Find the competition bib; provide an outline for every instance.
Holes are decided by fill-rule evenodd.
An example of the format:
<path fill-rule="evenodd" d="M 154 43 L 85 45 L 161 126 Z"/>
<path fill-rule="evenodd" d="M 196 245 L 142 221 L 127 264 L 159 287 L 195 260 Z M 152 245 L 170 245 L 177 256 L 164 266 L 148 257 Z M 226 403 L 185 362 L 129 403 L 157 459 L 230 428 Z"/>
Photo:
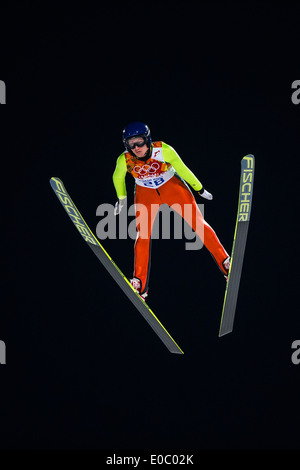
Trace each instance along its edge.
<path fill-rule="evenodd" d="M 151 157 L 146 162 L 133 158 L 131 154 L 126 152 L 125 156 L 127 167 L 127 171 L 131 173 L 138 185 L 155 189 L 162 185 L 174 176 L 175 170 L 170 163 L 166 163 L 163 158 L 162 146 L 162 142 L 154 142 Z"/>

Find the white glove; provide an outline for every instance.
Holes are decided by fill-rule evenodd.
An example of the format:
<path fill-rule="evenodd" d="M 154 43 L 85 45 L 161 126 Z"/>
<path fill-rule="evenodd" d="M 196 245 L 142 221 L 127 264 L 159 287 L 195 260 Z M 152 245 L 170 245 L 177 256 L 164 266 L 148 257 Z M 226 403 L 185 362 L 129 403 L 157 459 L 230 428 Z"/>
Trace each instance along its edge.
<path fill-rule="evenodd" d="M 114 214 L 115 216 L 120 214 L 121 211 L 123 207 L 126 203 L 127 199 L 127 197 L 126 197 L 122 199 L 118 199 L 120 200 L 116 202 L 114 209 Z"/>
<path fill-rule="evenodd" d="M 202 192 L 199 191 L 200 196 L 206 199 L 211 200 L 213 199 L 213 195 L 207 191 L 203 188 L 203 192 L 201 189 Z"/>

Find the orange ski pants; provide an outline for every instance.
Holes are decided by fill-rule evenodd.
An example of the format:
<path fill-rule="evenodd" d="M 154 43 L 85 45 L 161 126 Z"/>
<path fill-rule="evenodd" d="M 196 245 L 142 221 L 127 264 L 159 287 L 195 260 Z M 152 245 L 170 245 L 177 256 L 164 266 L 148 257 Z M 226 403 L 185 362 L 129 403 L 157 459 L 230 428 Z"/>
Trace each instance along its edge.
<path fill-rule="evenodd" d="M 137 227 L 137 236 L 134 248 L 134 277 L 138 278 L 141 282 L 141 294 L 148 290 L 151 259 L 150 261 L 151 233 L 155 218 L 159 209 L 162 204 L 166 204 L 170 206 L 181 215 L 185 219 L 200 238 L 215 260 L 221 271 L 225 274 L 227 273 L 222 264 L 228 255 L 211 226 L 205 221 L 201 212 L 192 193 L 185 183 L 175 175 L 166 183 L 156 189 L 136 185 L 135 200 Z M 190 217 L 184 217 L 186 211 L 184 205 L 190 205 Z M 140 210 L 138 205 L 143 205 L 143 210 Z M 177 206 L 180 210 L 176 210 Z"/>

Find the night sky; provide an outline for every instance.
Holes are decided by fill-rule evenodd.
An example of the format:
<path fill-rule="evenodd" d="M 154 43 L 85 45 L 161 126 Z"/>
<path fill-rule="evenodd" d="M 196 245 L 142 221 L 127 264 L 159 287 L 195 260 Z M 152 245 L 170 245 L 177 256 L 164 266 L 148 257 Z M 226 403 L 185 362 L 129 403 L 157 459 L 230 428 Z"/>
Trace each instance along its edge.
<path fill-rule="evenodd" d="M 292 103 L 292 83 L 299 79 L 300 7 L 249 2 L 195 6 L 171 2 L 157 6 L 140 2 L 92 6 L 84 2 L 81 7 L 14 2 L 13 6 L 1 7 L 1 52 L 0 77 L 7 85 L 7 105 L 1 108 L 1 162 L 2 262 L 0 339 L 6 343 L 7 365 L 0 365 L 0 449 L 93 449 L 111 451 L 134 449 L 213 450 L 254 450 L 299 449 L 300 366 L 291 362 L 293 340 L 300 340 L 298 247 L 298 163 L 300 155 L 300 106 Z M 112 177 L 117 157 L 123 152 L 122 128 L 135 119 L 148 123 L 153 139 L 170 143 L 215 199 L 207 201 L 195 194 L 197 202 L 205 205 L 205 217 L 229 253 L 232 245 L 237 206 L 241 158 L 250 152 L 256 156 L 256 168 L 252 211 L 233 334 L 217 338 L 226 282 L 207 250 L 185 251 L 184 240 L 153 240 L 149 305 L 186 354 L 171 355 L 79 235 L 51 189 L 49 178 L 59 176 L 93 232 L 99 220 L 95 210 L 100 204 L 117 202 Z M 103 240 L 103 246 L 128 278 L 133 274 L 133 240 Z M 134 180 L 128 175 L 126 180 L 129 203 L 133 203 Z"/>

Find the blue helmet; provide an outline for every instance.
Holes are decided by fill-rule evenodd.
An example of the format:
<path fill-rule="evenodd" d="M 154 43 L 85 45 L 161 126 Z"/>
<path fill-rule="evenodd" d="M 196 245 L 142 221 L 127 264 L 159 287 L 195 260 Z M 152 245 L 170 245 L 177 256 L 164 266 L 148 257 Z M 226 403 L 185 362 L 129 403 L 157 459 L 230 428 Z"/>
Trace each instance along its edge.
<path fill-rule="evenodd" d="M 127 143 L 127 139 L 132 138 L 130 137 L 143 136 L 145 139 L 145 143 L 149 148 L 152 142 L 152 141 L 149 127 L 145 124 L 141 122 L 133 122 L 129 124 L 123 129 L 122 137 L 123 135 L 123 141 L 125 148 L 129 151 L 131 150 L 130 149 Z"/>

